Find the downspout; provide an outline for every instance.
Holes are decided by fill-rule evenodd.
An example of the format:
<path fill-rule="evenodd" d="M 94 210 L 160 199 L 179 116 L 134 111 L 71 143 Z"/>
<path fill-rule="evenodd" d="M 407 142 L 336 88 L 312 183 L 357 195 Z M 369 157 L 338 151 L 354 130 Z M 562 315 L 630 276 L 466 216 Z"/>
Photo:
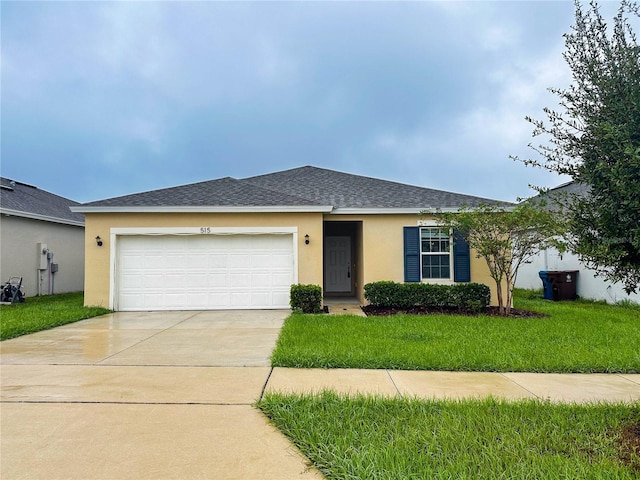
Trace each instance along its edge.
<path fill-rule="evenodd" d="M 47 252 L 47 262 L 48 282 L 48 295 L 52 295 L 52 279 L 51 266 L 53 255 L 54 254 L 51 251 Z"/>

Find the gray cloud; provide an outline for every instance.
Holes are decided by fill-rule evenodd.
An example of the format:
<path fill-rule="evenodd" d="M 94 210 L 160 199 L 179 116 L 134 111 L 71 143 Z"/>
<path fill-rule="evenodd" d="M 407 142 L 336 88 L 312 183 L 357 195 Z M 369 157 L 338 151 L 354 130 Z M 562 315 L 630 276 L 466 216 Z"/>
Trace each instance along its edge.
<path fill-rule="evenodd" d="M 509 161 L 508 154 L 526 155 L 531 131 L 523 116 L 538 115 L 552 100 L 545 88 L 569 81 L 561 56 L 564 34 L 573 20 L 571 2 L 311 2 L 307 3 L 271 2 L 8 2 L 2 6 L 2 174 L 81 201 L 229 175 L 240 177 L 309 164 L 420 185 L 509 200 L 529 193 L 527 183 L 555 184 L 562 180 Z"/>

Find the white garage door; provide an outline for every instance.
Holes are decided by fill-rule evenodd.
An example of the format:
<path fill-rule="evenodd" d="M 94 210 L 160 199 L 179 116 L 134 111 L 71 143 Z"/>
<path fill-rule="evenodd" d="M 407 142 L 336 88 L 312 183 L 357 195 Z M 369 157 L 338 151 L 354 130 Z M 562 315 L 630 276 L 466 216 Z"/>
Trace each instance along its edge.
<path fill-rule="evenodd" d="M 119 236 L 117 241 L 116 310 L 165 310 L 289 308 L 290 287 L 294 280 L 293 235 L 260 234 L 256 235 L 215 235 Z"/>

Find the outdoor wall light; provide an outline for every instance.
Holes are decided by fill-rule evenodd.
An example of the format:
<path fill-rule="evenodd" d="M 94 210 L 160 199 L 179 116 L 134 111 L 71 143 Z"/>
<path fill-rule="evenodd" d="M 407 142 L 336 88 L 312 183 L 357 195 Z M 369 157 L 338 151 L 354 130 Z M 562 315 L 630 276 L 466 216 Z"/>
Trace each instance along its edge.
<path fill-rule="evenodd" d="M 306 234 L 304 238 L 305 238 L 305 243 L 307 246 L 310 242 L 310 238 L 308 234 Z"/>
<path fill-rule="evenodd" d="M 96 242 L 98 247 L 100 247 L 104 244 L 103 243 L 100 236 L 96 236 Z"/>

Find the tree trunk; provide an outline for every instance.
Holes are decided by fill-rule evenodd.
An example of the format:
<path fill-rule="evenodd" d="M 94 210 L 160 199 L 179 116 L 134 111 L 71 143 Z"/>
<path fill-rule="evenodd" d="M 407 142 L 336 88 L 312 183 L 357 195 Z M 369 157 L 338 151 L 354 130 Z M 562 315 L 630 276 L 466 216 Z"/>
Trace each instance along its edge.
<path fill-rule="evenodd" d="M 512 306 L 512 286 L 508 279 L 507 282 L 507 286 L 506 284 L 507 293 L 505 309 L 505 316 L 507 316 L 510 314 Z"/>
<path fill-rule="evenodd" d="M 496 284 L 498 303 L 499 311 L 500 315 L 505 315 L 505 309 L 503 297 L 502 287 L 501 282 L 496 282 Z"/>

